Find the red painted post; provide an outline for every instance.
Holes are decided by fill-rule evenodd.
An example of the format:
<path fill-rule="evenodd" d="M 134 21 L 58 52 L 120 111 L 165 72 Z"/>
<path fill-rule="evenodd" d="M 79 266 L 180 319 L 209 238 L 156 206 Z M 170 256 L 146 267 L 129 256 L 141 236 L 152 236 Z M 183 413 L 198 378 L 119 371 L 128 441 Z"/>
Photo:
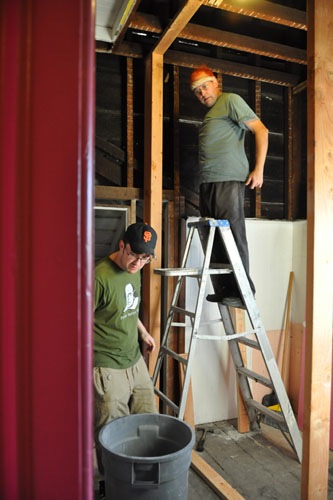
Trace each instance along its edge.
<path fill-rule="evenodd" d="M 0 261 L 1 270 L 0 291 L 0 359 L 1 373 L 0 392 L 2 411 L 0 426 L 0 497 L 6 500 L 32 499 L 37 500 L 92 499 L 92 338 L 93 201 L 94 115 L 94 2 L 83 0 L 49 2 L 44 0 L 3 0 L 0 4 L 1 51 L 0 74 Z"/>

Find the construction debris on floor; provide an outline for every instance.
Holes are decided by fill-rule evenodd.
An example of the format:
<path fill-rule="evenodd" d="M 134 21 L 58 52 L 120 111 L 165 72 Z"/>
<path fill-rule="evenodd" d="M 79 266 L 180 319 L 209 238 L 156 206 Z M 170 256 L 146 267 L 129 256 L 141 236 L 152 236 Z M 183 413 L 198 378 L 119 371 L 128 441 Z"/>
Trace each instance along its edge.
<path fill-rule="evenodd" d="M 196 431 L 197 442 L 194 448 L 195 454 L 200 456 L 220 477 L 214 478 L 211 486 L 194 470 L 193 463 L 189 473 L 189 491 L 188 500 L 213 500 L 219 498 L 227 498 L 231 500 L 257 500 L 261 499 L 274 500 L 300 500 L 301 484 L 301 466 L 294 453 L 281 431 L 268 425 L 261 424 L 261 430 L 242 434 L 237 431 L 236 420 L 197 426 Z M 333 500 L 333 454 L 331 451 L 328 482 L 328 499 Z M 226 484 L 222 484 L 221 488 L 214 488 L 214 480 L 217 485 L 222 478 Z M 196 451 L 197 445 L 203 451 Z"/>

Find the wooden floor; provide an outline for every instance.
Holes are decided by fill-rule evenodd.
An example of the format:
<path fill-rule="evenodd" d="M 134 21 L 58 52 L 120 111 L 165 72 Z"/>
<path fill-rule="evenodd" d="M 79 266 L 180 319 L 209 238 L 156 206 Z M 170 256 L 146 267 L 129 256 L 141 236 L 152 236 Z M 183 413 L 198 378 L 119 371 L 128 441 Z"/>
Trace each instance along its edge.
<path fill-rule="evenodd" d="M 301 468 L 292 449 L 281 432 L 273 427 L 263 424 L 260 431 L 241 434 L 235 429 L 236 421 L 224 421 L 204 426 L 198 426 L 196 431 L 197 441 L 201 438 L 202 432 L 198 427 L 206 427 L 210 429 L 206 434 L 204 449 L 199 455 L 240 495 L 247 500 L 257 500 L 261 499 L 274 500 L 296 500 L 300 498 L 301 484 Z M 198 474 L 191 468 L 189 472 L 189 489 L 188 500 L 213 500 L 223 497 L 214 492 Z M 331 452 L 328 483 L 329 488 L 328 499 L 333 500 L 333 453 Z"/>
<path fill-rule="evenodd" d="M 230 500 L 259 500 L 263 499 L 272 500 L 300 500 L 301 482 L 301 467 L 291 447 L 281 432 L 277 429 L 268 425 L 262 424 L 259 431 L 240 434 L 236 429 L 236 420 L 196 426 L 196 443 L 194 447 L 194 452 L 201 436 L 203 427 L 208 429 L 204 445 L 204 450 L 196 453 L 212 471 L 212 469 L 221 477 L 232 493 L 228 496 L 223 496 L 215 492 L 199 474 L 191 466 L 189 470 L 188 487 L 188 500 L 215 500 L 219 498 L 226 498 Z M 328 479 L 328 500 L 333 500 L 333 452 L 330 452 L 330 459 Z M 94 493 L 95 500 L 99 499 L 97 484 Z"/>

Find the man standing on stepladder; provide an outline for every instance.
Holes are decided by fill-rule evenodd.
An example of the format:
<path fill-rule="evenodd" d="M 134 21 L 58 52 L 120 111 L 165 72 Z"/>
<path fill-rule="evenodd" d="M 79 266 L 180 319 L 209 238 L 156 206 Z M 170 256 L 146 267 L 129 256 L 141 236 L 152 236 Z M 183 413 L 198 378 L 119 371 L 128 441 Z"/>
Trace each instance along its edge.
<path fill-rule="evenodd" d="M 232 93 L 225 93 L 220 90 L 217 79 L 212 71 L 208 68 L 203 66 L 194 70 L 191 74 L 190 85 L 194 94 L 203 105 L 210 109 L 206 114 L 200 129 L 199 138 L 200 198 L 200 213 L 202 217 L 209 217 L 228 220 L 253 293 L 255 295 L 255 287 L 249 275 L 249 256 L 245 225 L 244 206 L 244 197 L 245 185 L 253 189 L 262 187 L 264 166 L 268 147 L 268 130 L 249 106 L 239 95 Z M 235 279 L 229 274 L 214 280 L 215 293 L 207 296 L 207 300 L 235 307 L 244 307 Z M 256 152 L 254 169 L 250 172 L 244 146 L 245 134 L 248 129 L 255 135 L 255 146 Z M 215 242 L 211 258 L 213 262 L 226 262 L 224 249 L 218 248 Z"/>

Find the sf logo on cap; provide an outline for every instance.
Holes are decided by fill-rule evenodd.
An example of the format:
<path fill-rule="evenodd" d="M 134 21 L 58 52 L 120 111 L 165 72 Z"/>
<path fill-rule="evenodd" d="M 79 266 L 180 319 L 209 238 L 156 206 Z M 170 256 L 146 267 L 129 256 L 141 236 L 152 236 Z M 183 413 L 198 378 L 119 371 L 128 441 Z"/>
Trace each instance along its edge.
<path fill-rule="evenodd" d="M 148 242 L 151 241 L 152 235 L 150 231 L 144 231 L 143 235 L 143 239 L 146 244 Z"/>

